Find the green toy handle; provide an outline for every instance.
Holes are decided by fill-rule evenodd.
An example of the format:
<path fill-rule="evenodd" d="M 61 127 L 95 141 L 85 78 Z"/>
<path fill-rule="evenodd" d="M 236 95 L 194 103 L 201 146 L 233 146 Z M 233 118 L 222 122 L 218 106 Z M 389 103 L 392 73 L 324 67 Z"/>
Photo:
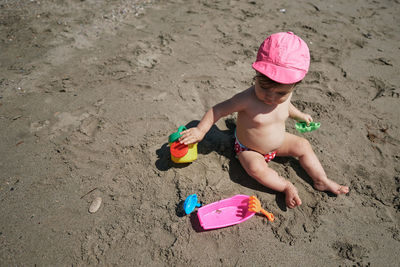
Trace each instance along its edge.
<path fill-rule="evenodd" d="M 187 130 L 187 128 L 183 125 L 179 127 L 177 132 L 172 133 L 169 137 L 169 143 L 172 143 L 178 140 L 181 136 L 181 132 L 185 130 Z"/>
<path fill-rule="evenodd" d="M 179 127 L 177 132 L 180 133 L 185 130 L 187 130 L 187 128 L 186 127 L 182 125 L 182 126 Z"/>

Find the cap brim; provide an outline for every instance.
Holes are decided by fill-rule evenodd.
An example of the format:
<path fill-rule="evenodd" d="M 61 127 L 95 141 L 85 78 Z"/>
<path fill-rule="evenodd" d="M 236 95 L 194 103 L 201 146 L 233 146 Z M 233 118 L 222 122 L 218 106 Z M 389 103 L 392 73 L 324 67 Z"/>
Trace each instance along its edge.
<path fill-rule="evenodd" d="M 304 78 L 307 73 L 307 71 L 291 68 L 282 67 L 268 62 L 257 61 L 252 64 L 253 68 L 257 71 L 261 73 L 266 76 L 272 80 L 282 84 L 292 84 L 300 81 Z"/>

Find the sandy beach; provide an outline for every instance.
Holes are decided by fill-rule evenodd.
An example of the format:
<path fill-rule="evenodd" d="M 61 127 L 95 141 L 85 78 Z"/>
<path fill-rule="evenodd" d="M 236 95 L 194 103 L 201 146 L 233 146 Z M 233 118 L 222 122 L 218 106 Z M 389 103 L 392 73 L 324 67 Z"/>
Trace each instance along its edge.
<path fill-rule="evenodd" d="M 400 60 L 400 4 L 399 0 L 311 1 L 270 1 L 118 0 L 106 1 L 86 0 L 0 1 L 0 266 L 398 266 L 400 259 Z M 271 33 L 293 31 L 309 45 L 311 57 L 310 71 L 292 95 L 292 103 L 321 123 L 321 128 L 311 133 L 298 133 L 290 119 L 286 123 L 287 131 L 308 138 L 329 178 L 350 187 L 350 194 L 338 196 L 315 190 L 310 179 L 295 158 L 277 158 L 268 164 L 297 187 L 303 205 L 294 209 L 286 208 L 283 194 L 267 189 L 248 176 L 235 157 L 233 148 L 235 113 L 218 121 L 198 146 L 198 159 L 189 164 L 175 164 L 170 159 L 168 136 L 181 126 L 194 127 L 209 108 L 252 85 L 254 72 L 251 66 L 261 42 Z M 200 230 L 196 212 L 184 216 L 181 204 L 189 194 L 196 194 L 204 205 L 240 194 L 257 196 L 265 209 L 277 217 L 273 223 L 258 215 L 241 224 L 209 231 Z M 88 207 L 99 196 L 102 200 L 99 210 L 91 214 Z"/>

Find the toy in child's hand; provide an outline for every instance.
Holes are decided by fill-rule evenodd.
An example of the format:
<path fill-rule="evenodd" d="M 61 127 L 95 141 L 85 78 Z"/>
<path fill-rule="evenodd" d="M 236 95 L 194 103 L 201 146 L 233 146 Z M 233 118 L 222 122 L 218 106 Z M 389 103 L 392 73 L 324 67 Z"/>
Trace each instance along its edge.
<path fill-rule="evenodd" d="M 179 127 L 177 132 L 172 133 L 169 137 L 168 141 L 170 142 L 168 143 L 172 143 L 176 141 L 182 136 L 181 132 L 185 130 L 187 130 L 187 128 L 183 125 Z"/>
<path fill-rule="evenodd" d="M 190 214 L 196 207 L 201 207 L 201 205 L 202 204 L 198 203 L 198 199 L 196 194 L 191 194 L 193 195 L 189 195 L 185 200 L 183 207 L 186 214 Z"/>
<path fill-rule="evenodd" d="M 317 122 L 310 122 L 308 126 L 306 122 L 297 122 L 295 125 L 295 129 L 296 127 L 297 131 L 301 133 L 313 131 L 319 129 L 321 124 Z"/>
<path fill-rule="evenodd" d="M 274 220 L 274 216 L 272 213 L 268 212 L 262 208 L 261 209 L 261 204 L 259 200 L 255 196 L 251 196 L 249 199 L 249 211 L 257 213 L 260 212 L 264 214 L 270 222 L 273 222 Z"/>
<path fill-rule="evenodd" d="M 182 144 L 180 143 L 179 139 L 182 135 L 181 132 L 187 129 L 185 126 L 179 126 L 178 131 L 171 134 L 168 139 L 169 145 L 170 146 L 171 160 L 176 163 L 188 163 L 193 161 L 197 159 L 197 143 L 188 145 Z"/>

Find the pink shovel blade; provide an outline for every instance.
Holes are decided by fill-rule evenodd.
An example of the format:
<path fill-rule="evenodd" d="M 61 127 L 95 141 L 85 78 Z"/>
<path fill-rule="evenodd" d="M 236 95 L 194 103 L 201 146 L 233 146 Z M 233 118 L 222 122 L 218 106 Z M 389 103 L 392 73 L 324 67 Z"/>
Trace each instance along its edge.
<path fill-rule="evenodd" d="M 202 207 L 198 209 L 197 213 L 201 226 L 206 230 L 211 229 L 215 229 L 229 226 L 237 224 L 245 221 L 252 217 L 255 213 L 248 210 L 249 200 L 249 196 L 245 195 L 235 195 L 233 197 L 209 204 Z"/>

